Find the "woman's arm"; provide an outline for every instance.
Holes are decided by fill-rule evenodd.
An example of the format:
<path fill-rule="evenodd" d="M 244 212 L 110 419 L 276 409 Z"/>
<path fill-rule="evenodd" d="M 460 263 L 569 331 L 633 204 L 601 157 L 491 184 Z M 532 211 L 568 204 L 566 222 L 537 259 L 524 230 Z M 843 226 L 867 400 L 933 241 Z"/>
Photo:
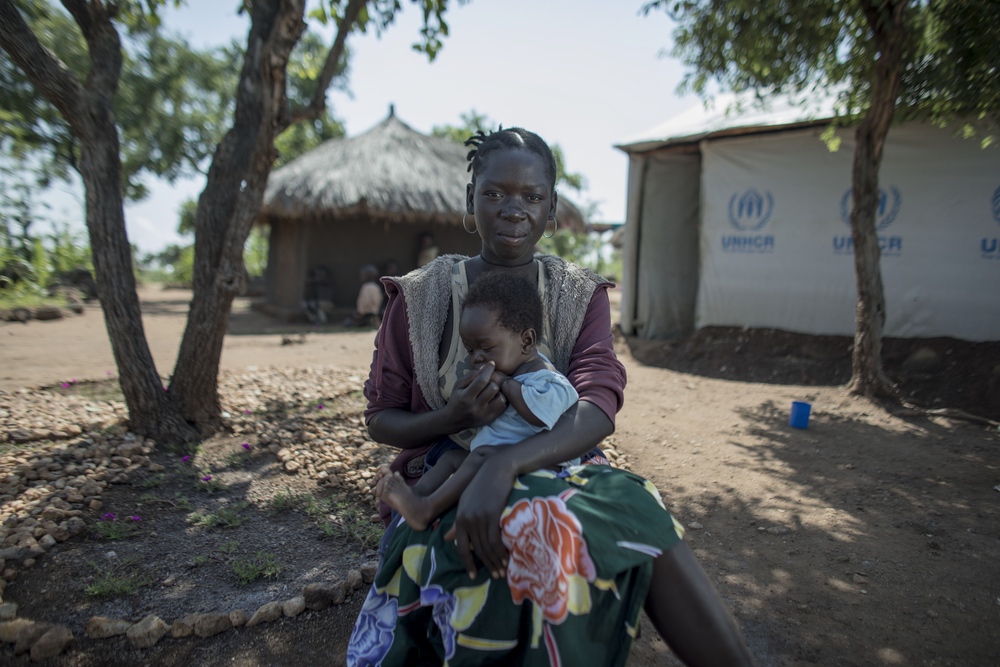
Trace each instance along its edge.
<path fill-rule="evenodd" d="M 486 365 L 478 372 L 468 374 L 457 382 L 449 402 L 444 408 L 418 414 L 402 408 L 388 408 L 380 410 L 369 419 L 368 428 L 370 436 L 377 442 L 406 449 L 415 448 L 428 444 L 441 437 L 490 423 L 502 414 L 506 407 L 506 401 L 498 386 L 491 379 L 493 365 Z"/>

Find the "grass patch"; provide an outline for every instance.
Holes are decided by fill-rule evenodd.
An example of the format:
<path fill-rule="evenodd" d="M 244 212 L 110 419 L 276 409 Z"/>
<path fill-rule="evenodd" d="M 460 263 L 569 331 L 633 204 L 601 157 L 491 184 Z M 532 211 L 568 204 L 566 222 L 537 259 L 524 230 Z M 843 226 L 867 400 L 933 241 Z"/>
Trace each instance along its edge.
<path fill-rule="evenodd" d="M 223 544 L 219 549 L 222 553 L 230 555 L 234 554 L 240 550 L 240 543 L 236 540 L 230 540 Z"/>
<path fill-rule="evenodd" d="M 301 495 L 291 493 L 290 488 L 283 492 L 279 492 L 268 501 L 268 513 L 272 515 L 296 509 L 301 505 Z"/>
<path fill-rule="evenodd" d="M 135 572 L 134 567 L 135 559 L 126 561 L 110 569 L 102 569 L 92 562 L 90 564 L 96 572 L 84 589 L 85 594 L 90 597 L 103 598 L 110 598 L 134 595 L 138 590 L 152 583 L 154 578 L 143 573 Z"/>
<path fill-rule="evenodd" d="M 274 555 L 258 551 L 251 557 L 243 557 L 234 559 L 230 564 L 231 570 L 239 585 L 247 585 L 260 578 L 272 579 L 278 576 L 282 570 Z"/>
<path fill-rule="evenodd" d="M 171 502 L 175 509 L 182 511 L 190 511 L 193 509 L 193 505 L 190 499 L 186 496 L 180 495 L 179 493 L 175 493 L 174 501 L 167 501 Z"/>
<path fill-rule="evenodd" d="M 140 486 L 144 489 L 149 489 L 156 488 L 164 484 L 167 480 L 167 476 L 163 473 L 156 473 L 144 479 Z"/>
<path fill-rule="evenodd" d="M 102 517 L 95 525 L 95 532 L 99 538 L 112 541 L 125 539 L 133 536 L 138 532 L 141 519 L 136 516 L 119 518 L 113 513 L 106 513 Z"/>
<path fill-rule="evenodd" d="M 336 508 L 336 503 L 333 498 L 319 498 L 312 494 L 293 494 L 289 491 L 285 492 L 278 492 L 268 503 L 268 512 L 272 515 L 293 510 L 298 510 L 310 517 L 315 519 L 331 513 Z"/>
<path fill-rule="evenodd" d="M 382 524 L 370 521 L 368 512 L 349 505 L 343 502 L 338 502 L 330 520 L 322 522 L 320 526 L 324 536 L 331 537 L 337 536 L 346 537 L 359 543 L 364 550 L 376 549 L 383 534 Z"/>
<path fill-rule="evenodd" d="M 268 503 L 268 512 L 272 515 L 283 512 L 297 510 L 318 521 L 321 532 L 326 537 L 345 537 L 357 541 L 365 550 L 377 547 L 383 533 L 383 526 L 379 523 L 373 523 L 369 518 L 369 513 L 334 497 L 319 498 L 311 494 L 294 494 L 289 490 L 275 494 Z"/>
<path fill-rule="evenodd" d="M 353 508 L 342 514 L 344 523 L 343 528 L 347 536 L 361 544 L 362 548 L 368 550 L 377 548 L 383 533 L 383 525 L 371 521 L 366 512 Z"/>
<path fill-rule="evenodd" d="M 198 527 L 211 528 L 234 528 L 239 526 L 243 523 L 245 519 L 239 512 L 248 506 L 246 502 L 242 502 L 236 504 L 231 507 L 223 507 L 213 512 L 204 513 L 202 512 L 194 512 L 190 514 L 188 519 L 191 524 Z"/>
<path fill-rule="evenodd" d="M 197 567 L 206 564 L 209 560 L 208 556 L 201 555 L 197 555 L 192 560 L 192 564 Z"/>
<path fill-rule="evenodd" d="M 196 471 L 195 474 L 197 478 L 197 485 L 198 489 L 207 493 L 212 494 L 226 489 L 227 485 L 218 480 L 217 476 L 208 471 Z"/>

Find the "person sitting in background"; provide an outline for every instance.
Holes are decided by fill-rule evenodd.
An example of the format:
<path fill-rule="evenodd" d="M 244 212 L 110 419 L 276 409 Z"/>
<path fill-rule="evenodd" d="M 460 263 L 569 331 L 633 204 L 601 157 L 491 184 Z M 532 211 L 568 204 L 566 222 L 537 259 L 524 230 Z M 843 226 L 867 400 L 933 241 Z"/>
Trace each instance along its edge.
<path fill-rule="evenodd" d="M 380 314 L 382 307 L 384 293 L 382 288 L 377 281 L 378 277 L 378 270 L 373 264 L 365 264 L 360 268 L 359 277 L 362 284 L 357 297 L 355 312 L 344 321 L 344 326 L 378 326 L 381 319 Z"/>
<path fill-rule="evenodd" d="M 332 286 L 327 268 L 321 266 L 317 266 L 307 270 L 304 291 L 303 308 L 309 321 L 314 324 L 326 324 L 328 313 L 333 310 Z"/>

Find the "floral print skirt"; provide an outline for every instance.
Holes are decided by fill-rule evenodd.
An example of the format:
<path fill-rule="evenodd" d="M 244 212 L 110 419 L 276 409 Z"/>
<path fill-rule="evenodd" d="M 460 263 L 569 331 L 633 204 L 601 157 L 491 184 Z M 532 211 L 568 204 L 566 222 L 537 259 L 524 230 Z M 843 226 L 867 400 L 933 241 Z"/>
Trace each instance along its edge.
<path fill-rule="evenodd" d="M 502 664 L 534 666 L 624 665 L 637 631 L 638 617 L 650 585 L 653 559 L 678 543 L 684 530 L 665 509 L 656 488 L 649 481 L 628 472 L 601 465 L 583 465 L 559 472 L 539 471 L 518 478 L 501 518 L 501 536 L 510 554 L 506 579 L 493 580 L 482 566 L 476 578 L 470 580 L 453 543 L 443 540 L 455 517 L 454 508 L 425 531 L 413 531 L 403 522 L 396 530 L 354 628 L 347 654 L 349 667 L 433 665 L 456 667 Z"/>

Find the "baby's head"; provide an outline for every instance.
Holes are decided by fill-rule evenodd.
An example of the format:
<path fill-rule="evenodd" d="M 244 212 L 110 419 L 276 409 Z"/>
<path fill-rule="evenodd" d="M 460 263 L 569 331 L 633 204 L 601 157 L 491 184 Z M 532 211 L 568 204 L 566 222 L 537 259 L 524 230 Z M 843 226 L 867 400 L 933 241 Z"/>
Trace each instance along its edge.
<path fill-rule="evenodd" d="M 482 274 L 470 288 L 464 303 L 458 332 L 476 369 L 492 360 L 497 370 L 510 376 L 522 363 L 534 359 L 537 354 L 536 348 L 542 328 L 542 306 L 536 287 L 524 279 L 498 271 Z"/>
<path fill-rule="evenodd" d="M 359 273 L 359 277 L 362 283 L 377 281 L 379 275 L 377 267 L 372 264 L 365 264 L 361 266 Z"/>

